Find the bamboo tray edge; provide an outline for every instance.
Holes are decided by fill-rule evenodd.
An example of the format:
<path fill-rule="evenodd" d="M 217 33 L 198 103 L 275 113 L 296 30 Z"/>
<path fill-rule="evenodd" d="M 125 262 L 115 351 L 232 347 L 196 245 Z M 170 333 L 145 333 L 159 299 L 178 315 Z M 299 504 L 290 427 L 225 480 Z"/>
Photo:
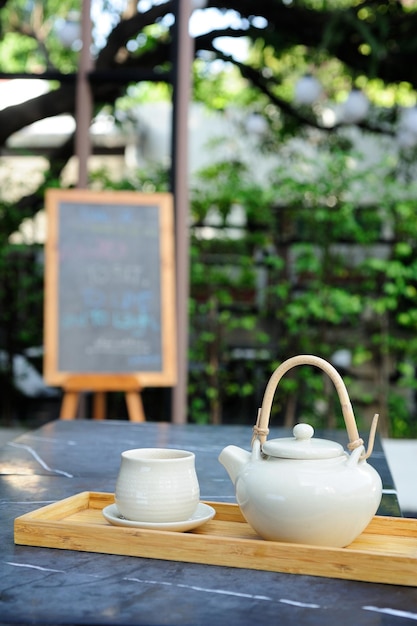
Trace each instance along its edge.
<path fill-rule="evenodd" d="M 244 519 L 237 505 L 218 502 L 206 502 L 217 510 L 215 518 L 196 529 L 186 533 L 113 526 L 105 520 L 102 514 L 102 508 L 114 502 L 114 494 L 86 491 L 20 516 L 14 521 L 14 542 L 18 545 L 23 545 L 132 556 L 296 574 L 410 586 L 417 587 L 417 519 L 411 519 L 375 516 L 366 530 L 348 547 L 344 549 L 265 541 L 257 536 Z"/>

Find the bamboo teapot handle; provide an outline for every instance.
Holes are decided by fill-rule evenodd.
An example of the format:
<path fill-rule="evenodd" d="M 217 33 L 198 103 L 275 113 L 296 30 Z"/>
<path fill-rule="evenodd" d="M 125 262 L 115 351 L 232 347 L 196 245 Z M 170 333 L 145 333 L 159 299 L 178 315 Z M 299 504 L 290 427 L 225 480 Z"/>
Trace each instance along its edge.
<path fill-rule="evenodd" d="M 269 432 L 269 421 L 273 398 L 278 384 L 283 375 L 292 368 L 299 365 L 312 365 L 318 367 L 328 374 L 334 384 L 340 400 L 343 415 L 349 439 L 348 449 L 351 451 L 364 444 L 363 440 L 359 436 L 355 418 L 347 390 L 345 385 L 341 377 L 335 368 L 328 362 L 322 358 L 312 355 L 300 355 L 290 358 L 283 362 L 273 373 L 267 385 L 264 395 L 262 405 L 258 412 L 257 421 L 253 429 L 253 433 L 252 444 L 257 437 L 263 445 Z M 361 459 L 366 459 L 371 455 L 373 450 L 378 419 L 379 415 L 375 414 L 372 422 L 370 431 L 367 451 L 361 455 Z"/>

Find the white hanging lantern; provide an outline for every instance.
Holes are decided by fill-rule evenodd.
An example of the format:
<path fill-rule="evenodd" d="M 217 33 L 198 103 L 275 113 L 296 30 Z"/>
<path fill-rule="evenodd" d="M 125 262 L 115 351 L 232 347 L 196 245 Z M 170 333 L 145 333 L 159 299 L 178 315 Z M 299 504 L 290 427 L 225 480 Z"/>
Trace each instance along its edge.
<path fill-rule="evenodd" d="M 368 99 L 364 93 L 357 89 L 353 89 L 349 94 L 342 107 L 342 117 L 344 122 L 348 124 L 353 124 L 358 123 L 364 120 L 368 113 L 370 104 Z"/>
<path fill-rule="evenodd" d="M 402 110 L 400 117 L 400 126 L 404 131 L 414 133 L 412 134 L 417 134 L 417 107 L 410 107 Z"/>
<path fill-rule="evenodd" d="M 247 118 L 245 123 L 246 129 L 249 134 L 260 136 L 266 133 L 267 129 L 268 129 L 268 125 L 263 115 L 256 113 L 251 113 Z"/>
<path fill-rule="evenodd" d="M 191 5 L 193 10 L 202 9 L 206 8 L 208 3 L 208 0 L 192 0 L 192 1 Z"/>
<path fill-rule="evenodd" d="M 405 148 L 410 148 L 417 145 L 417 107 L 409 107 L 403 109 L 400 115 L 397 134 L 397 141 L 400 147 Z"/>
<path fill-rule="evenodd" d="M 295 86 L 294 100 L 296 104 L 310 106 L 319 99 L 322 94 L 323 89 L 319 81 L 313 76 L 309 74 L 306 74 L 298 80 Z"/>
<path fill-rule="evenodd" d="M 60 42 L 64 48 L 70 49 L 77 45 L 81 40 L 81 27 L 80 14 L 76 11 L 70 11 L 66 19 L 57 24 L 56 32 Z"/>
<path fill-rule="evenodd" d="M 347 349 L 339 349 L 334 352 L 331 358 L 331 362 L 334 366 L 338 368 L 347 369 L 351 366 L 352 362 L 352 353 Z"/>

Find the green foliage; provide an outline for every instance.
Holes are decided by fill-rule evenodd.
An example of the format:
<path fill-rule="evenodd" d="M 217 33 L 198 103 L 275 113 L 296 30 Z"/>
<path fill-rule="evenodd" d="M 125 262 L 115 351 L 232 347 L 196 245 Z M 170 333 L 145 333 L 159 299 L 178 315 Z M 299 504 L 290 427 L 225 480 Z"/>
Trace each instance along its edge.
<path fill-rule="evenodd" d="M 407 437 L 416 433 L 417 291 L 417 230 L 414 176 L 415 151 L 403 151 L 402 161 L 365 166 L 363 157 L 353 151 L 350 134 L 339 132 L 314 133 L 324 101 L 306 110 L 293 108 L 295 80 L 313 68 L 329 100 L 341 103 L 353 85 L 364 90 L 372 103 L 368 124 L 391 132 L 400 107 L 415 104 L 411 64 L 400 61 L 397 75 L 392 57 L 408 59 L 407 48 L 414 49 L 414 30 L 408 37 L 403 12 L 415 13 L 412 3 L 370 2 L 359 0 L 302 0 L 263 7 L 267 27 L 257 30 L 250 12 L 244 23 L 251 42 L 246 67 L 217 61 L 213 64 L 214 46 L 198 57 L 193 67 L 194 99 L 219 112 L 233 105 L 262 113 L 269 129 L 260 138 L 258 158 L 274 156 L 269 178 L 260 182 L 241 155 L 211 164 L 192 180 L 190 225 L 191 255 L 189 418 L 197 422 L 253 421 L 268 377 L 275 366 L 293 354 L 314 353 L 331 360 L 336 350 L 348 349 L 353 360 L 346 373 L 360 420 L 366 424 L 375 408 L 384 416 L 384 433 Z M 58 39 L 58 22 L 72 10 L 80 10 L 81 0 L 15 0 L 2 7 L 0 53 L 4 70 L 36 72 L 54 68 L 73 73 L 77 66 L 77 50 L 64 50 Z M 41 285 L 35 249 L 16 249 L 8 240 L 26 215 L 4 201 L 0 207 L 0 337 L 10 354 L 41 342 Z M 304 416 L 317 427 L 341 424 L 334 396 L 320 372 L 307 367 L 284 378 L 274 405 L 274 419 L 287 423 Z M 170 22 L 163 17 L 122 42 L 107 66 L 138 67 L 137 60 L 148 52 L 155 67 L 169 67 L 167 55 L 157 55 L 159 42 L 165 50 Z M 153 164 L 121 181 L 115 181 L 103 170 L 92 175 L 92 185 L 115 189 L 138 189 L 150 192 L 170 189 L 165 168 Z M 170 85 L 143 83 L 120 90 L 115 117 L 127 128 L 131 111 L 137 103 L 171 98 Z M 99 28 L 94 31 L 95 52 L 105 45 L 107 36 L 102 27 L 105 14 L 110 30 L 118 21 L 125 2 L 100 1 L 94 3 Z M 246 133 L 243 123 L 235 128 L 237 137 Z M 279 27 L 283 15 L 289 31 Z"/>
<path fill-rule="evenodd" d="M 236 67 L 231 64 L 214 64 L 208 61 L 201 59 L 197 59 L 193 65 L 193 98 L 195 102 L 201 102 L 210 108 L 217 110 L 222 110 L 228 107 L 232 101 L 235 106 L 247 106 L 251 104 L 259 98 L 258 92 L 244 80 Z"/>
<path fill-rule="evenodd" d="M 38 247 L 18 246 L 4 243 L 0 248 L 0 349 L 2 353 L 0 372 L 0 379 L 2 383 L 2 395 L 0 399 L 1 415 L 6 421 L 14 418 L 18 399 L 18 393 L 16 389 L 12 367 L 13 356 L 17 354 L 23 354 L 26 349 L 35 346 L 41 346 L 43 341 L 42 311 L 43 307 L 43 267 L 39 261 L 40 253 Z M 7 360 L 3 359 L 6 354 Z"/>
<path fill-rule="evenodd" d="M 331 361 L 337 350 L 350 350 L 352 362 L 345 376 L 360 427 L 368 428 L 370 418 L 377 410 L 381 415 L 381 432 L 395 436 L 413 436 L 417 425 L 413 398 L 417 391 L 415 372 L 417 360 L 417 231 L 414 184 L 396 181 L 384 163 L 366 169 L 363 160 L 342 140 L 316 139 L 312 146 L 307 143 L 301 152 L 287 144 L 284 163 L 272 167 L 267 184 L 258 184 L 249 166 L 239 159 L 216 162 L 196 174 L 191 191 L 191 221 L 190 276 L 189 419 L 196 422 L 254 421 L 268 379 L 277 364 L 296 354 L 317 354 Z M 344 426 L 337 397 L 320 371 L 307 367 L 284 377 L 274 401 L 272 418 L 275 423 L 290 423 L 296 419 L 306 419 L 316 427 Z M 114 185 L 101 172 L 97 177 L 105 187 L 167 190 L 167 171 L 157 169 L 137 172 L 131 180 Z M 391 233 L 388 239 L 382 234 L 389 224 Z M 367 189 L 367 203 L 363 202 L 363 189 Z"/>
<path fill-rule="evenodd" d="M 215 363 L 216 379 L 207 369 L 196 367 L 196 375 L 191 377 L 190 393 L 199 416 L 193 418 L 202 421 L 201 413 L 210 409 L 209 394 L 205 392 L 206 404 L 201 401 L 203 390 L 215 386 L 216 412 L 220 403 L 226 407 L 228 394 L 237 393 L 243 398 L 251 385 L 234 385 L 229 382 L 231 333 L 238 327 L 241 345 L 250 338 L 259 351 L 267 347 L 269 362 L 263 369 L 265 385 L 273 366 L 295 354 L 314 353 L 330 360 L 337 350 L 350 349 L 352 362 L 349 372 L 359 423 L 366 426 L 374 411 L 381 411 L 383 433 L 395 436 L 413 436 L 416 418 L 413 396 L 417 387 L 414 381 L 417 358 L 417 267 L 414 186 L 384 178 L 385 163 L 366 169 L 360 156 L 340 142 L 324 140 L 316 147 L 314 157 L 286 150 L 286 162 L 272 171 L 269 186 L 258 190 L 246 167 L 240 162 L 225 162 L 205 168 L 198 179 L 192 210 L 194 216 L 191 283 L 194 295 L 200 294 L 200 301 L 192 300 L 192 323 L 210 324 L 210 332 L 199 332 L 192 346 L 194 363 Z M 297 417 L 307 414 L 316 427 L 343 424 L 334 395 L 323 382 L 321 373 L 308 369 L 284 380 L 273 414 L 282 420 L 288 409 L 287 400 L 295 396 Z M 238 241 L 225 239 L 228 218 L 236 201 L 245 209 L 246 227 Z M 255 254 L 258 249 L 269 250 L 262 263 L 268 275 L 268 285 L 261 301 L 257 295 Z M 212 215 L 215 209 L 224 232 L 210 241 L 199 237 L 200 228 Z M 374 384 L 367 385 L 361 380 L 363 371 L 373 371 Z M 239 300 L 235 293 L 249 287 L 253 295 Z M 392 226 L 393 240 L 385 239 L 382 234 L 388 223 Z M 247 228 L 251 217 L 257 219 L 256 236 Z M 235 249 L 234 273 L 224 256 L 226 249 L 232 264 Z M 254 377 L 250 394 L 255 394 L 258 381 Z M 367 204 L 362 201 L 363 189 L 367 189 Z M 198 290 L 199 285 L 203 287 L 204 298 Z"/>
<path fill-rule="evenodd" d="M 16 33 L 7 33 L 0 44 L 0 52 L 2 55 L 3 62 L 10 72 L 20 72 L 22 67 L 26 68 L 29 72 L 35 70 L 37 65 L 36 54 L 38 46 L 32 38 L 23 36 Z"/>
<path fill-rule="evenodd" d="M 60 21 L 68 16 L 71 11 L 81 11 L 81 0 L 49 0 L 45 2 L 38 0 L 29 3 L 25 0 L 14 0 L 7 3 L 0 13 L 0 25 L 2 36 L 0 43 L 0 53 L 3 69 L 12 72 L 26 71 L 36 73 L 55 67 L 64 72 L 74 71 L 77 66 L 77 54 L 75 50 L 65 49 L 59 41 L 58 33 Z"/>

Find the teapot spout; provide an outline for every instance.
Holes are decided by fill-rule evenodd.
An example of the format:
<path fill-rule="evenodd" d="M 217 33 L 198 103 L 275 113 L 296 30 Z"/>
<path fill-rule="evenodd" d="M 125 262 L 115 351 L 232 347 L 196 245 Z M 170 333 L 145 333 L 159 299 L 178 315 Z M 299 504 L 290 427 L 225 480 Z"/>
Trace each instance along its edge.
<path fill-rule="evenodd" d="M 218 458 L 219 462 L 224 466 L 234 485 L 238 476 L 243 467 L 248 463 L 251 457 L 251 453 L 243 449 L 233 445 L 230 445 L 223 449 Z"/>

